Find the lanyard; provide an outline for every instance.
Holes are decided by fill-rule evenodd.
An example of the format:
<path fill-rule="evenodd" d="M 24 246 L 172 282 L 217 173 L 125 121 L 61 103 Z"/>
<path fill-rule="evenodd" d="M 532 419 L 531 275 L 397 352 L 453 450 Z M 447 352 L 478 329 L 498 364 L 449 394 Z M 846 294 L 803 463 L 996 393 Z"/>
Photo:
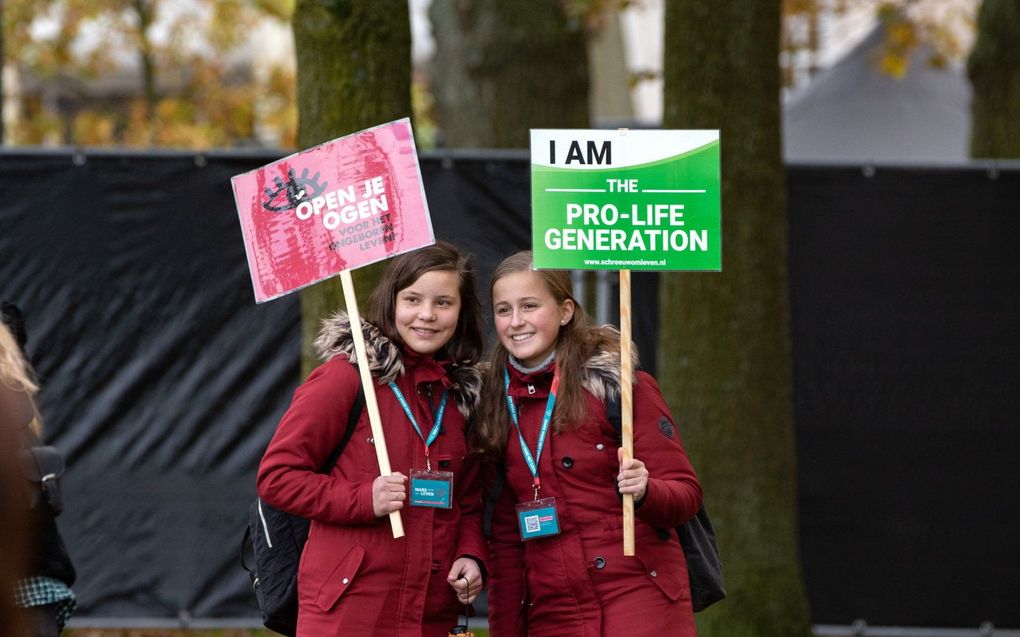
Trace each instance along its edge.
<path fill-rule="evenodd" d="M 534 499 L 538 501 L 538 493 L 541 486 L 538 474 L 538 464 L 548 432 L 556 399 L 556 392 L 558 388 L 558 368 L 554 373 L 553 381 L 550 390 L 538 437 L 536 452 L 533 456 L 523 436 L 519 423 L 518 410 L 509 394 L 509 373 L 504 369 L 504 385 L 507 404 L 511 419 L 518 432 L 520 447 L 526 463 L 533 476 Z"/>
<path fill-rule="evenodd" d="M 426 463 L 426 469 L 431 472 L 430 456 L 429 447 L 436 439 L 440 431 L 448 396 L 448 390 L 444 389 L 441 398 L 440 403 L 434 415 L 434 425 L 430 431 L 427 439 L 423 434 L 405 398 L 400 390 L 394 382 L 390 382 L 389 386 L 399 402 L 411 424 L 418 435 L 422 440 L 424 444 L 424 452 Z"/>

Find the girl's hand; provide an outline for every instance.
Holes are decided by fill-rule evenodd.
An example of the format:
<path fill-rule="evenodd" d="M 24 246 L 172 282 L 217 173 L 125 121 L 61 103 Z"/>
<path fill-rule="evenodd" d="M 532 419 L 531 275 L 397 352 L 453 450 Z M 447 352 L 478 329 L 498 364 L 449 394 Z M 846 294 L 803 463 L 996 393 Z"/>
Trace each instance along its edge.
<path fill-rule="evenodd" d="M 406 498 L 406 490 L 405 485 L 407 478 L 401 474 L 396 472 L 388 476 L 379 476 L 372 482 L 373 510 L 376 517 L 383 517 L 394 511 L 402 509 Z"/>
<path fill-rule="evenodd" d="M 480 567 L 474 559 L 467 557 L 461 557 L 454 562 L 447 578 L 451 586 L 457 594 L 460 604 L 470 604 L 482 590 L 483 585 Z"/>
<path fill-rule="evenodd" d="M 624 460 L 624 448 L 618 448 L 618 459 L 620 463 L 620 472 L 617 478 L 619 491 L 624 494 L 628 493 L 633 494 L 635 501 L 639 501 L 645 496 L 649 474 L 643 462 L 635 458 Z"/>

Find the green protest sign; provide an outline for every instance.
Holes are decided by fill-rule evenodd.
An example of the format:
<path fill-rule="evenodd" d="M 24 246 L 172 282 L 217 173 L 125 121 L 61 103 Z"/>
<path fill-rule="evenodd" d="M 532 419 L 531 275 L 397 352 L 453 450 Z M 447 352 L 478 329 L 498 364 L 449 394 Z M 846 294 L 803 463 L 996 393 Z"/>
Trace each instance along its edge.
<path fill-rule="evenodd" d="M 535 268 L 555 269 L 721 271 L 720 166 L 719 130 L 531 130 L 533 252 Z"/>

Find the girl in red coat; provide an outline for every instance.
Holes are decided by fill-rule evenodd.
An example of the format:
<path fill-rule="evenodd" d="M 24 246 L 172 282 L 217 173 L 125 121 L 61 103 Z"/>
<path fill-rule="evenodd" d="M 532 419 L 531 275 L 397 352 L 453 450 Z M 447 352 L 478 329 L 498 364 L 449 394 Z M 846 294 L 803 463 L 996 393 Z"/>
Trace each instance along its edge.
<path fill-rule="evenodd" d="M 480 307 L 475 294 L 474 276 L 465 256 L 448 244 L 440 243 L 393 259 L 371 297 L 370 316 L 363 329 L 393 474 L 380 477 L 367 413 L 362 413 L 350 440 L 329 475 L 317 472 L 341 440 L 360 384 L 349 321 L 342 313 L 327 321 L 315 345 L 325 362 L 299 387 L 266 452 L 258 471 L 258 496 L 273 507 L 313 520 L 298 572 L 298 636 L 369 635 L 445 637 L 464 606 L 480 592 L 486 549 L 480 526 L 479 489 L 475 463 L 466 461 L 465 425 L 477 403 L 481 378 L 475 366 L 481 351 Z M 406 537 L 394 540 L 387 515 L 401 510 Z M 415 487 L 433 479 L 431 497 L 408 497 L 409 477 Z"/>
<path fill-rule="evenodd" d="M 490 542 L 489 622 L 494 637 L 540 637 L 693 636 L 695 631 L 685 558 L 673 528 L 693 518 L 701 505 L 701 489 L 679 439 L 677 428 L 654 379 L 645 372 L 635 373 L 633 408 L 635 458 L 623 463 L 615 429 L 606 416 L 605 398 L 618 398 L 620 381 L 619 332 L 593 326 L 572 294 L 569 275 L 561 271 L 534 271 L 529 251 L 508 257 L 494 272 L 491 289 L 495 326 L 499 341 L 485 379 L 474 445 L 506 468 L 505 486 L 493 512 Z M 617 491 L 635 495 L 636 557 L 623 557 L 622 504 Z"/>

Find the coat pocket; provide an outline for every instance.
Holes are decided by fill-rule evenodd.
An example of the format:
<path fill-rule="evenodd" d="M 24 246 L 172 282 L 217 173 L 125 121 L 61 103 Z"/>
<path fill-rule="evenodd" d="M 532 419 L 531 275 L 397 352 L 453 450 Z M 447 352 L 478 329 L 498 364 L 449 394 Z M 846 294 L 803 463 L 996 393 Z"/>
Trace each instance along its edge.
<path fill-rule="evenodd" d="M 327 612 L 331 610 L 340 598 L 353 584 L 364 558 L 365 552 L 362 547 L 354 545 L 344 558 L 340 560 L 323 582 L 316 596 L 316 603 L 323 612 Z"/>
<path fill-rule="evenodd" d="M 686 566 L 682 554 L 670 546 L 668 550 L 656 551 L 657 554 L 638 556 L 645 569 L 645 574 L 668 599 L 675 601 L 690 597 L 690 593 Z M 675 538 L 670 538 L 671 542 L 676 543 Z M 658 547 L 664 549 L 667 547 Z"/>

